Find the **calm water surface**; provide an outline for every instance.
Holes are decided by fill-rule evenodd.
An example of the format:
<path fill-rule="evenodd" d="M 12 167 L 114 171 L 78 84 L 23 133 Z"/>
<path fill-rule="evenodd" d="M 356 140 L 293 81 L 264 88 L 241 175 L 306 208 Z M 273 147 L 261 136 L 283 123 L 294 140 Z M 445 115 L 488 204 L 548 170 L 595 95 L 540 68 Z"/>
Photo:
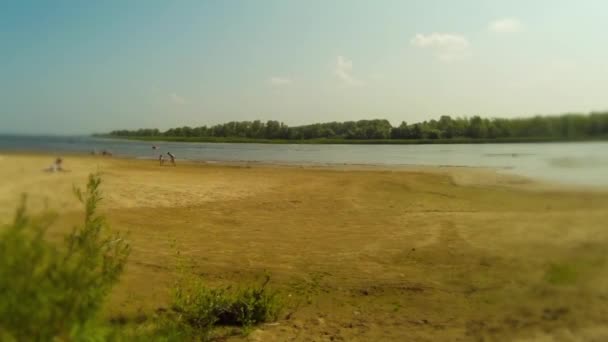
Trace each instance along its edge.
<path fill-rule="evenodd" d="M 100 151 L 104 149 L 111 151 L 114 155 L 139 158 L 156 158 L 159 152 L 171 152 L 181 159 L 212 161 L 248 161 L 272 163 L 341 164 L 412 165 L 489 167 L 498 168 L 504 171 L 539 179 L 569 184 L 608 186 L 608 142 L 511 144 L 397 145 L 299 145 L 257 144 L 191 143 L 165 142 L 148 142 L 108 139 L 89 137 L 60 137 L 0 136 L 0 151 L 36 151 L 51 152 L 59 155 L 63 153 Z M 153 144 L 159 147 L 158 152 L 152 149 Z"/>

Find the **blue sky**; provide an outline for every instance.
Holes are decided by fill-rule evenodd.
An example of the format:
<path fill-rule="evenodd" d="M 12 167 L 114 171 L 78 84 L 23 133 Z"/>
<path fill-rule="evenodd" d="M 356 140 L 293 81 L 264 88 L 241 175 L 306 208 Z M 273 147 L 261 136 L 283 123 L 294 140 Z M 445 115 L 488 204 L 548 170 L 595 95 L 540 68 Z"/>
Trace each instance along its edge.
<path fill-rule="evenodd" d="M 236 120 L 275 119 L 293 125 L 324 121 L 387 118 L 393 123 L 421 121 L 443 115 L 508 117 L 608 109 L 605 85 L 608 75 L 608 2 L 601 0 L 516 0 L 408 1 L 404 0 L 264 1 L 58 1 L 4 1 L 0 3 L 0 132 L 70 134 L 100 132 L 122 128 L 193 126 Z"/>

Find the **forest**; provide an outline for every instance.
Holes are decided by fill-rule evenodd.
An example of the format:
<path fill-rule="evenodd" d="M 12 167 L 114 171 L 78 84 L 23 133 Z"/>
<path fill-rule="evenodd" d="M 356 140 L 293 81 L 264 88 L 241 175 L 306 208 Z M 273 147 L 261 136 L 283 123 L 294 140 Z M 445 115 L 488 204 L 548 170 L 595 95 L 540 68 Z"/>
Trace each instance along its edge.
<path fill-rule="evenodd" d="M 556 116 L 537 116 L 526 118 L 483 118 L 479 116 L 453 118 L 447 115 L 442 116 L 437 120 L 433 120 L 410 124 L 404 121 L 399 126 L 392 126 L 388 120 L 382 119 L 320 123 L 291 127 L 281 122 L 272 120 L 265 122 L 259 121 L 234 121 L 212 126 L 191 127 L 187 126 L 174 128 L 163 131 L 157 129 L 115 130 L 106 135 L 117 137 L 144 138 L 155 138 L 159 140 L 170 140 L 170 138 L 186 138 L 183 140 L 235 138 L 246 140 L 271 140 L 296 142 L 300 141 L 329 139 L 333 140 L 356 141 L 375 140 L 444 140 L 507 140 L 512 141 L 523 140 L 579 140 L 608 138 L 608 112 L 595 112 L 588 114 L 567 114 Z"/>

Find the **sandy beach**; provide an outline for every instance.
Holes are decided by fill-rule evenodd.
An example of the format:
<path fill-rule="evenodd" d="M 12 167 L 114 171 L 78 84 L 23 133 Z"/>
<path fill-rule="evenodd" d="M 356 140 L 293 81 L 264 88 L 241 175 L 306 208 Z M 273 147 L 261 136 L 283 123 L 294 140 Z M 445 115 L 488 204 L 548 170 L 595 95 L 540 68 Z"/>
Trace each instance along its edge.
<path fill-rule="evenodd" d="M 22 193 L 28 193 L 28 206 L 34 213 L 48 208 L 61 214 L 49 232 L 51 239 L 63 235 L 81 218 L 81 210 L 72 192 L 73 185 L 84 186 L 89 173 L 99 172 L 103 179 L 103 209 L 113 229 L 126 232 L 134 248 L 121 284 L 112 295 L 112 305 L 106 309 L 108 317 L 144 318 L 166 304 L 169 286 L 175 277 L 173 256 L 177 250 L 194 261 L 194 270 L 211 284 L 236 284 L 267 272 L 287 300 L 287 309 L 278 324 L 261 326 L 247 337 L 229 337 L 236 340 L 281 341 L 435 341 L 567 339 L 573 336 L 588 340 L 608 339 L 608 229 L 608 193 L 542 185 L 527 179 L 501 174 L 489 169 L 412 167 L 395 168 L 344 166 L 325 167 L 234 164 L 178 163 L 178 167 L 159 166 L 157 161 L 83 156 L 66 156 L 64 166 L 69 172 L 50 173 L 41 171 L 54 161 L 52 155 L 0 153 L 0 222 L 9 221 Z"/>

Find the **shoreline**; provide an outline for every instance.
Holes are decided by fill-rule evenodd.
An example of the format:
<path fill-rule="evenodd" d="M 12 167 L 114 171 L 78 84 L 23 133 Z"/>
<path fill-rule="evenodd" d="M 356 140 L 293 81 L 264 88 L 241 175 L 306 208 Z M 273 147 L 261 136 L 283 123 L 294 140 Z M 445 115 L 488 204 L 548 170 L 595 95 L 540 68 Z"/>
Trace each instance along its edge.
<path fill-rule="evenodd" d="M 469 144 L 473 145 L 482 144 L 514 144 L 537 143 L 565 143 L 588 142 L 604 142 L 608 141 L 608 137 L 555 138 L 548 137 L 532 138 L 466 138 L 410 139 L 339 139 L 325 138 L 292 140 L 288 139 L 265 139 L 230 137 L 222 137 L 218 138 L 208 137 L 184 137 L 170 136 L 166 137 L 154 136 L 121 136 L 99 135 L 91 135 L 91 137 L 100 139 L 154 142 L 213 143 L 212 144 L 232 143 L 237 144 L 260 144 L 299 145 L 454 145 Z"/>
<path fill-rule="evenodd" d="M 492 172 L 512 169 L 508 167 L 494 167 L 459 165 L 435 165 L 413 164 L 361 163 L 330 163 L 316 162 L 262 161 L 234 160 L 215 160 L 177 159 L 178 164 L 187 165 L 198 165 L 244 167 L 252 166 L 268 168 L 297 168 L 327 170 L 354 171 L 406 171 L 457 170 L 481 170 Z M 0 150 L 0 158 L 4 155 L 41 157 L 42 156 L 54 157 L 59 156 L 69 156 L 81 158 L 115 159 L 119 160 L 148 161 L 158 161 L 150 157 L 137 157 L 122 155 L 103 156 L 99 154 L 91 154 L 82 152 L 66 151 L 61 154 L 45 151 L 6 151 Z M 524 176 L 513 175 L 519 178 L 529 178 Z"/>
<path fill-rule="evenodd" d="M 0 140 L 0 151 L 5 150 L 9 153 L 47 153 L 59 155 L 88 155 L 94 151 L 108 150 L 121 158 L 156 159 L 161 152 L 171 151 L 180 159 L 205 162 L 209 164 L 226 164 L 313 167 L 317 168 L 386 169 L 437 168 L 441 169 L 464 168 L 488 168 L 503 174 L 516 175 L 542 182 L 577 187 L 594 188 L 598 186 L 608 189 L 608 161 L 602 151 L 608 148 L 607 142 L 565 142 L 518 144 L 416 145 L 295 145 L 209 143 L 151 142 L 132 140 L 83 137 L 72 139 L 63 138 L 17 139 Z M 153 146 L 159 147 L 154 151 Z"/>
<path fill-rule="evenodd" d="M 178 162 L 188 164 L 205 164 L 223 166 L 242 166 L 253 165 L 267 167 L 300 167 L 326 169 L 331 169 L 343 167 L 359 167 L 363 169 L 375 169 L 381 171 L 389 171 L 416 168 L 447 168 L 470 169 L 503 170 L 511 169 L 509 167 L 495 168 L 480 166 L 456 165 L 397 164 L 379 163 L 338 163 L 283 161 L 259 161 L 237 160 L 219 160 L 177 159 Z M 116 154 L 111 156 L 106 156 L 75 151 L 63 151 L 60 155 L 65 155 L 83 157 L 129 160 L 156 161 L 156 158 L 146 157 L 139 157 Z M 57 156 L 58 154 L 50 151 L 30 150 L 22 150 L 18 151 L 12 150 L 0 150 L 0 155 L 33 156 Z"/>
<path fill-rule="evenodd" d="M 393 164 L 332 163 L 294 162 L 277 161 L 273 162 L 238 160 L 231 161 L 225 160 L 208 160 L 178 159 L 177 163 L 187 167 L 219 167 L 282 169 L 293 169 L 348 172 L 389 172 L 422 173 L 449 176 L 457 185 L 468 186 L 496 186 L 528 191 L 578 191 L 601 193 L 608 192 L 608 187 L 604 186 L 572 184 L 556 182 L 509 172 L 513 168 L 505 167 L 495 167 L 456 165 Z M 73 151 L 65 151 L 59 156 L 69 156 L 81 159 L 90 159 L 112 161 L 156 162 L 154 158 L 129 156 L 121 155 L 105 156 Z M 21 157 L 47 157 L 51 158 L 58 157 L 57 153 L 45 151 L 8 151 L 0 150 L 0 161 L 5 156 L 9 155 Z"/>

